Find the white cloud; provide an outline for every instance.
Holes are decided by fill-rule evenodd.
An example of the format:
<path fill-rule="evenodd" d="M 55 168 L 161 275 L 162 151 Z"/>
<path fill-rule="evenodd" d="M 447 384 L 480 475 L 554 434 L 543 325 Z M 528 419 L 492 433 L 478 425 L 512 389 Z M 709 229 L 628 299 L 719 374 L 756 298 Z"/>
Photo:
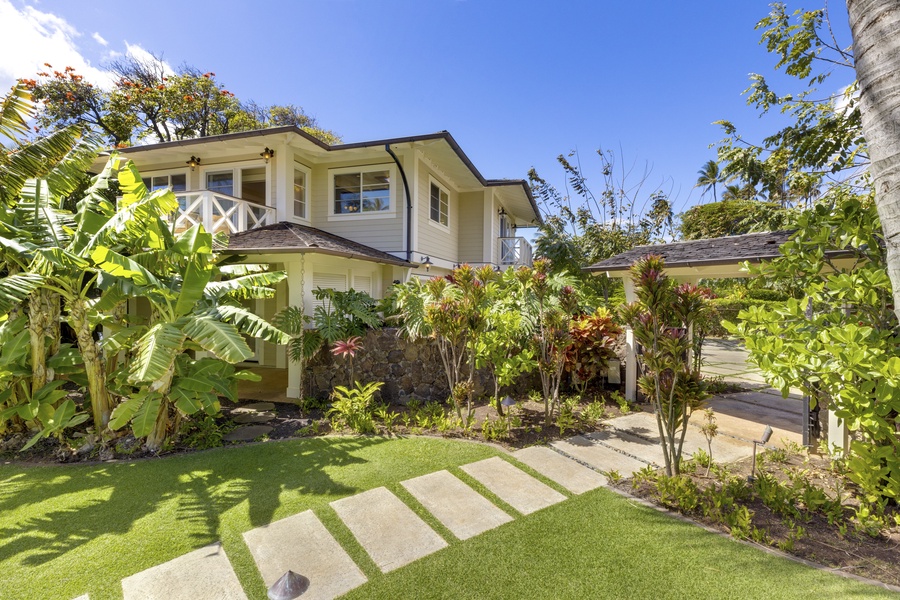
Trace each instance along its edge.
<path fill-rule="evenodd" d="M 142 62 L 151 62 L 157 60 L 152 53 L 146 50 L 138 44 L 131 44 L 126 41 L 126 54 L 135 59 Z M 161 60 L 165 73 L 169 75 L 174 75 L 175 71 L 168 62 Z"/>
<path fill-rule="evenodd" d="M 92 37 L 96 42 L 104 47 L 108 45 L 108 41 L 101 36 L 98 32 L 93 32 Z"/>
<path fill-rule="evenodd" d="M 89 81 L 105 87 L 111 84 L 111 79 L 105 72 L 91 65 L 78 48 L 76 40 L 81 34 L 65 20 L 51 13 L 42 12 L 29 6 L 20 10 L 13 6 L 11 0 L 0 0 L 0 76 L 0 95 L 4 95 L 18 78 L 31 78 L 48 63 L 52 64 L 54 69 L 61 71 L 67 66 L 73 67 Z"/>

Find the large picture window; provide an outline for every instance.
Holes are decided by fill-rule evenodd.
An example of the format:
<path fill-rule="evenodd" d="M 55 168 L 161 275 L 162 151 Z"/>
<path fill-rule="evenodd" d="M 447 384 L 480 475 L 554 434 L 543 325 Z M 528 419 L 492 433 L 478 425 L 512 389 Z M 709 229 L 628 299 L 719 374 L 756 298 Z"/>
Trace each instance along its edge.
<path fill-rule="evenodd" d="M 433 181 L 430 185 L 430 219 L 447 227 L 449 222 L 448 215 L 449 195 L 447 191 Z"/>
<path fill-rule="evenodd" d="M 334 214 L 343 214 L 378 213 L 391 211 L 391 198 L 390 169 L 377 169 L 335 173 L 333 177 L 333 188 Z"/>

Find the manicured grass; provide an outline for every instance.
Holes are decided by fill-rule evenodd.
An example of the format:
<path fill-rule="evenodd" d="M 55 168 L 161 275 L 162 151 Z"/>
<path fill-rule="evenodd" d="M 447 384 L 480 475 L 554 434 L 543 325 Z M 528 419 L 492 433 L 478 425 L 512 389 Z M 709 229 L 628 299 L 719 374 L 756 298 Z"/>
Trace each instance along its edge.
<path fill-rule="evenodd" d="M 421 599 L 618 599 L 762 599 L 864 599 L 897 597 L 886 590 L 828 574 L 715 535 L 623 498 L 603 488 L 573 498 L 463 542 L 451 543 L 450 547 L 389 574 L 367 573 L 371 581 L 343 597 L 347 600 L 412 598 Z"/>
<path fill-rule="evenodd" d="M 399 481 L 445 468 L 467 481 L 457 466 L 499 453 L 488 446 L 437 439 L 319 438 L 220 450 L 160 460 L 92 466 L 28 468 L 0 465 L 0 599 L 70 599 L 89 591 L 92 600 L 121 597 L 120 579 L 220 539 L 250 599 L 264 600 L 265 588 L 241 536 L 245 530 L 312 508 L 371 581 L 350 593 L 349 598 L 759 598 L 888 598 L 888 592 L 795 564 L 712 534 L 599 489 L 528 516 L 517 515 L 513 522 L 464 542 L 456 540 L 404 491 Z M 328 505 L 331 500 L 383 485 L 389 488 L 422 515 L 450 543 L 450 547 L 383 576 Z"/>
<path fill-rule="evenodd" d="M 235 571 L 252 598 L 265 598 L 264 586 L 241 533 L 310 508 L 326 518 L 333 513 L 327 503 L 341 497 L 498 454 L 488 446 L 430 438 L 388 439 L 376 438 L 314 438 L 216 450 L 162 459 L 93 466 L 16 467 L 0 465 L 0 600 L 56 599 L 69 600 L 87 592 L 93 600 L 121 597 L 120 579 L 221 539 Z"/>

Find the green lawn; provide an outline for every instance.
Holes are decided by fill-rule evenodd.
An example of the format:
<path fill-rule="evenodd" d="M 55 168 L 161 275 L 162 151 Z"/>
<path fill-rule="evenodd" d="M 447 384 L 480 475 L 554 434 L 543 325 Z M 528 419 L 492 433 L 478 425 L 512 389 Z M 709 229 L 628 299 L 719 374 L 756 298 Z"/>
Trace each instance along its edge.
<path fill-rule="evenodd" d="M 569 500 L 464 542 L 459 542 L 414 503 L 398 483 L 404 479 L 446 468 L 470 482 L 456 466 L 498 454 L 488 446 L 437 439 L 319 438 L 219 450 L 165 459 L 94 466 L 20 468 L 0 465 L 0 599 L 70 599 L 87 592 L 93 600 L 122 597 L 119 579 L 220 539 L 250 598 L 264 600 L 266 591 L 240 533 L 311 507 L 362 568 L 371 581 L 349 595 L 353 598 L 719 598 L 867 598 L 889 596 L 885 592 L 779 559 L 675 520 L 601 489 Z M 327 505 L 331 500 L 383 485 L 414 506 L 450 543 L 450 547 L 387 575 L 382 575 Z"/>

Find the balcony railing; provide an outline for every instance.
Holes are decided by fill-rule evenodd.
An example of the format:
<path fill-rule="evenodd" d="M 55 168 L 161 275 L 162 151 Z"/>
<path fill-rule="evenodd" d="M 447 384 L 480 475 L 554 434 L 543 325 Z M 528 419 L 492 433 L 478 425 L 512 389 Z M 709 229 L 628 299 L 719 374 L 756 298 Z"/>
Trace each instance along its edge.
<path fill-rule="evenodd" d="M 504 237 L 499 239 L 499 254 L 501 266 L 532 266 L 532 248 L 528 241 L 522 237 Z"/>
<path fill-rule="evenodd" d="M 176 234 L 182 232 L 197 224 L 202 224 L 207 231 L 213 233 L 237 233 L 277 222 L 275 209 L 223 194 L 203 190 L 201 191 L 183 192 L 177 193 L 179 208 L 174 217 L 173 230 Z"/>

